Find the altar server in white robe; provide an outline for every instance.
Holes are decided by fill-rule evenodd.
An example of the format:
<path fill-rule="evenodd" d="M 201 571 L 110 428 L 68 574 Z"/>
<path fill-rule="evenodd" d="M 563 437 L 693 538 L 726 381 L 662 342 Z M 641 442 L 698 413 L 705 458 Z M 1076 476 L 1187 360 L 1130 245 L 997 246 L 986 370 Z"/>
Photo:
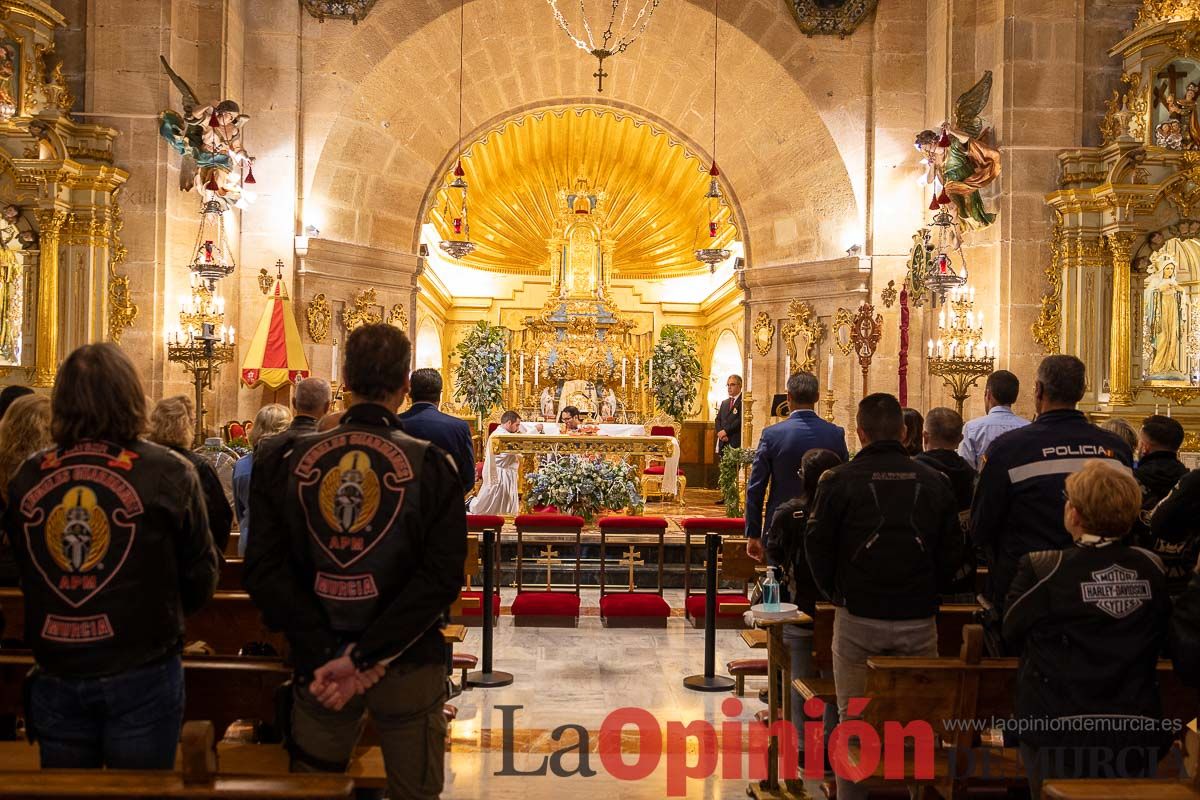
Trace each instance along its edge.
<path fill-rule="evenodd" d="M 509 515 L 516 514 L 519 509 L 518 484 L 518 470 L 520 455 L 515 453 L 492 454 L 492 438 L 499 435 L 519 433 L 520 427 L 520 414 L 510 410 L 503 414 L 499 425 L 489 438 L 485 458 L 482 483 L 478 493 L 469 503 L 468 514 Z"/>

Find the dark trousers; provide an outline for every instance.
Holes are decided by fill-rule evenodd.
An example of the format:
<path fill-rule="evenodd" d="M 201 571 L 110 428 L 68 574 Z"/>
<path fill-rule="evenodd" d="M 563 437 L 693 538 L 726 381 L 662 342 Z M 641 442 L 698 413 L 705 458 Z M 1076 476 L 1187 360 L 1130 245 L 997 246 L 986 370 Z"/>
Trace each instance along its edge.
<path fill-rule="evenodd" d="M 437 663 L 425 665 L 398 664 L 390 667 L 383 678 L 363 695 L 357 696 L 338 712 L 322 706 L 303 686 L 295 686 L 291 733 L 293 752 L 292 771 L 343 771 L 350 761 L 369 714 L 380 736 L 390 799 L 395 800 L 414 798 L 438 798 L 443 788 L 447 725 L 443 709 L 447 691 L 446 665 Z"/>
<path fill-rule="evenodd" d="M 117 675 L 100 678 L 67 678 L 37 673 L 30 689 L 30 720 L 37 732 L 42 767 L 48 769 L 78 768 L 147 769 L 173 769 L 184 709 L 184 685 L 181 658 L 177 655 Z"/>

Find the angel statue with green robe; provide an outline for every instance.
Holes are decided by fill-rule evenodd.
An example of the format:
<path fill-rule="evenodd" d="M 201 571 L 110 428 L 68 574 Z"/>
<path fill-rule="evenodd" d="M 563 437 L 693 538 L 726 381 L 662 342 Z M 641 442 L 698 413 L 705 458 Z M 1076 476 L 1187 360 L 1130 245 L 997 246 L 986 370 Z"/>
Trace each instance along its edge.
<path fill-rule="evenodd" d="M 971 228 L 988 227 L 995 219 L 995 214 L 986 211 L 979 191 L 993 182 L 1001 173 L 1000 152 L 988 144 L 990 129 L 985 129 L 980 114 L 989 101 L 992 84 L 992 72 L 987 71 L 976 85 L 959 97 L 955 105 L 953 125 L 944 122 L 938 130 L 925 130 L 916 135 L 915 145 L 925 156 L 929 179 L 940 193 L 935 196 L 935 205 L 954 204 L 959 219 Z"/>
<path fill-rule="evenodd" d="M 207 200 L 217 200 L 225 206 L 244 206 L 246 192 L 242 183 L 254 184 L 252 160 L 242 145 L 242 128 L 249 117 L 241 112 L 238 103 L 228 99 L 202 106 L 193 90 L 170 66 L 166 59 L 159 56 L 165 71 L 181 94 L 183 111 L 165 110 L 159 116 L 160 135 L 183 157 L 180 169 L 180 190 L 197 191 Z"/>

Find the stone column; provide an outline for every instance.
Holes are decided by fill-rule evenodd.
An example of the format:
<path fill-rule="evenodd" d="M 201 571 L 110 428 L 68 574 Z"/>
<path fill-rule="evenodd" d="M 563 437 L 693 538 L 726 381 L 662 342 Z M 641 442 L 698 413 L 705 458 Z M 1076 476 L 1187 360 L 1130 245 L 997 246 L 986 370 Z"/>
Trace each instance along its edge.
<path fill-rule="evenodd" d="M 65 211 L 51 208 L 36 211 L 39 227 L 40 249 L 37 303 L 36 353 L 32 385 L 41 388 L 53 386 L 58 364 L 58 345 L 59 337 L 58 304 L 59 236 L 68 215 Z"/>
<path fill-rule="evenodd" d="M 1109 403 L 1113 406 L 1132 406 L 1134 398 L 1130 378 L 1131 362 L 1130 339 L 1133 330 L 1131 315 L 1131 268 L 1130 255 L 1136 234 L 1129 232 L 1116 232 L 1107 234 L 1113 269 L 1112 286 L 1112 306 L 1110 344 L 1109 387 Z"/>

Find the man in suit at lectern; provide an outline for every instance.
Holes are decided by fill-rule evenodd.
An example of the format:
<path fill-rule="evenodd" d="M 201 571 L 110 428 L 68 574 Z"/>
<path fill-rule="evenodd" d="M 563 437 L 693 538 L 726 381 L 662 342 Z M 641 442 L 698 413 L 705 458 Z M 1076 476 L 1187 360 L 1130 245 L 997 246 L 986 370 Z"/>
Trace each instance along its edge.
<path fill-rule="evenodd" d="M 745 517 L 748 554 L 761 561 L 763 557 L 762 534 L 769 527 L 777 507 L 801 493 L 802 485 L 799 470 L 804 454 L 814 448 L 827 449 L 837 454 L 844 461 L 848 460 L 844 429 L 819 417 L 814 410 L 819 397 L 819 384 L 815 375 L 802 371 L 791 374 L 787 381 L 788 401 L 792 413 L 784 420 L 763 430 L 747 484 Z"/>

